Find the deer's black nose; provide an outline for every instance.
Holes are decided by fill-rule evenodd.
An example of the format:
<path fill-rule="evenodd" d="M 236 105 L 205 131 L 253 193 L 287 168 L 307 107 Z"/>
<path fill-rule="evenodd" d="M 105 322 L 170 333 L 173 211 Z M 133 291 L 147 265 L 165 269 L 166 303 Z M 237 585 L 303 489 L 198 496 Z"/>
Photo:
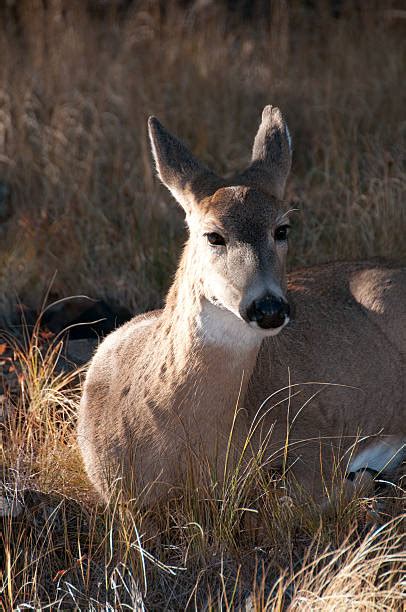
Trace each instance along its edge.
<path fill-rule="evenodd" d="M 274 329 L 280 327 L 284 324 L 290 313 L 290 309 L 289 304 L 282 299 L 269 294 L 253 302 L 247 311 L 247 316 L 250 321 L 256 321 L 259 327 L 265 329 Z"/>

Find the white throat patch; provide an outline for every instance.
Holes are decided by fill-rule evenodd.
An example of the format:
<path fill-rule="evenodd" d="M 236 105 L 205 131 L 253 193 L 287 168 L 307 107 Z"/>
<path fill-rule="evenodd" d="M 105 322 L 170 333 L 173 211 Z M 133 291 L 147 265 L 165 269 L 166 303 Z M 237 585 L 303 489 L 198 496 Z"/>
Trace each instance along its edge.
<path fill-rule="evenodd" d="M 215 305 L 206 299 L 204 299 L 202 309 L 198 316 L 196 321 L 199 335 L 204 343 L 213 344 L 226 347 L 235 347 L 236 350 L 242 350 L 245 348 L 253 348 L 260 345 L 262 340 L 261 336 L 244 321 L 240 317 L 228 310 Z"/>

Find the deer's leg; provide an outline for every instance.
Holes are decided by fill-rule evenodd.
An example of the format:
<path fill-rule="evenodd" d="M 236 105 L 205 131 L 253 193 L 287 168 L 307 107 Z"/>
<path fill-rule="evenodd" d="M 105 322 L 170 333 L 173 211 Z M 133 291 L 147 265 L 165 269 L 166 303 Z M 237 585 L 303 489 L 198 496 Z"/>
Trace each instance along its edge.
<path fill-rule="evenodd" d="M 294 456 L 290 458 L 288 471 L 294 487 L 311 496 L 316 504 L 323 506 L 328 502 L 335 503 L 342 502 L 347 503 L 351 499 L 360 495 L 368 495 L 373 494 L 376 471 L 369 469 L 367 465 L 355 473 L 350 473 L 347 461 L 340 448 L 332 445 L 324 444 L 311 444 L 304 446 L 301 452 L 295 452 Z"/>

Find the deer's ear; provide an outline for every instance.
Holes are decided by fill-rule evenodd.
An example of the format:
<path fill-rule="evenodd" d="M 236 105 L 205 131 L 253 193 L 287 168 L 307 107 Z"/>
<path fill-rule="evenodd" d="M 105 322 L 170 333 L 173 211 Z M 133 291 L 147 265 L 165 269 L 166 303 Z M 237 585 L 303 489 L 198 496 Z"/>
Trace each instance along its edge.
<path fill-rule="evenodd" d="M 152 150 L 159 178 L 185 210 L 187 213 L 203 198 L 215 192 L 220 180 L 206 167 L 196 159 L 182 142 L 168 132 L 160 122 L 154 117 L 150 117 L 148 121 L 148 127 Z"/>
<path fill-rule="evenodd" d="M 244 174 L 252 182 L 254 182 L 264 190 L 279 199 L 283 198 L 287 178 L 291 167 L 292 153 L 291 139 L 287 125 L 283 118 L 279 108 L 268 105 L 264 109 L 262 115 L 262 120 L 255 138 L 253 146 L 251 164 Z"/>

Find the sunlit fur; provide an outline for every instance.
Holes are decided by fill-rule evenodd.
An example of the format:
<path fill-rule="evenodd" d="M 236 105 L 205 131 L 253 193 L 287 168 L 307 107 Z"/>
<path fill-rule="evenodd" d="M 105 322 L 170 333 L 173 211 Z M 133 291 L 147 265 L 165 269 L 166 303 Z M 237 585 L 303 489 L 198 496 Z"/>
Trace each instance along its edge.
<path fill-rule="evenodd" d="M 89 367 L 79 414 L 78 439 L 88 474 L 99 492 L 107 499 L 116 481 L 129 496 L 148 490 L 148 500 L 164 498 L 175 488 L 181 486 L 192 457 L 207 457 L 219 479 L 224 471 L 230 430 L 234 430 L 229 462 L 239 454 L 254 420 L 260 423 L 250 441 L 254 453 L 272 430 L 266 453 L 271 466 L 288 474 L 320 499 L 330 487 L 337 472 L 346 473 L 349 461 L 371 443 L 371 435 L 405 435 L 405 409 L 404 369 L 406 316 L 406 271 L 397 266 L 371 262 L 331 264 L 297 272 L 286 279 L 287 242 L 274 240 L 274 231 L 287 210 L 282 197 L 291 162 L 291 148 L 286 125 L 278 108 L 266 107 L 255 139 L 251 164 L 245 171 L 224 180 L 198 162 L 181 142 L 167 132 L 155 118 L 150 119 L 149 128 L 158 175 L 185 210 L 190 235 L 163 310 L 134 319 L 108 337 L 100 346 Z M 270 332 L 251 326 L 244 316 L 247 306 L 266 292 L 286 298 L 296 313 L 291 322 L 275 337 L 266 337 Z M 205 233 L 216 231 L 225 237 L 225 246 L 210 246 Z M 241 408 L 234 424 L 236 404 Z"/>

